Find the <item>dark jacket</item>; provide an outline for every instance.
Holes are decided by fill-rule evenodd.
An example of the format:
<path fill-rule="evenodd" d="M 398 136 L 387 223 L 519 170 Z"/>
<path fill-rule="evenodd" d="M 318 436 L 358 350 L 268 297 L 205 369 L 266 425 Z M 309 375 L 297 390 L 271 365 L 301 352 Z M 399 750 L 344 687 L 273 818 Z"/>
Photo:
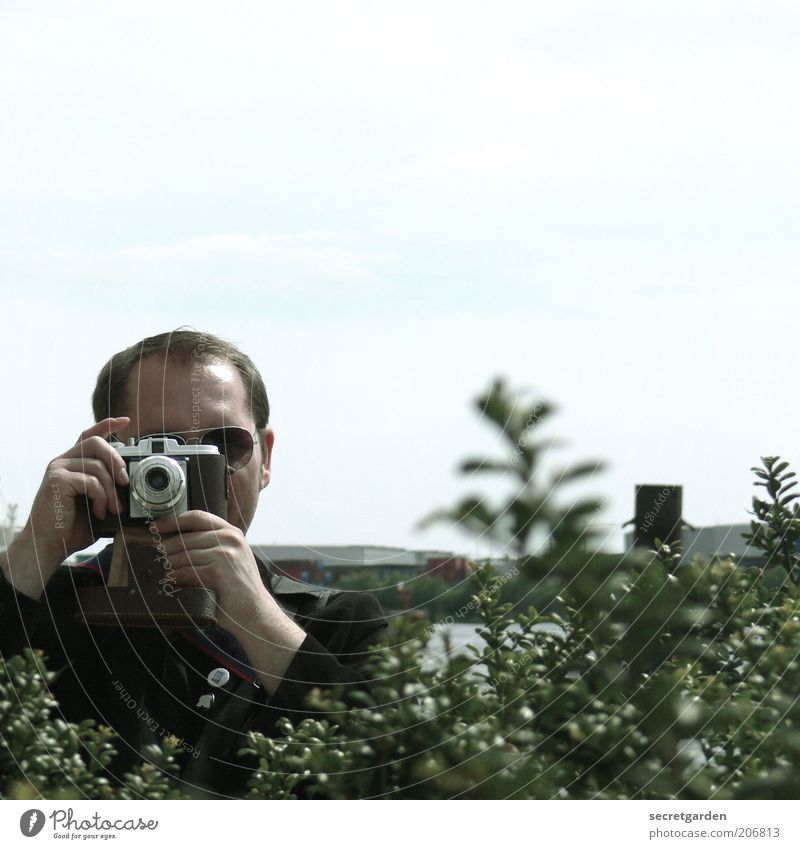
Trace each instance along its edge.
<path fill-rule="evenodd" d="M 182 740 L 178 756 L 184 791 L 196 796 L 234 797 L 243 795 L 253 763 L 247 763 L 237 755 L 252 730 L 274 737 L 278 718 L 285 716 L 298 723 L 307 714 L 303 704 L 311 688 L 346 684 L 367 685 L 359 668 L 387 625 L 377 600 L 368 594 L 322 590 L 272 573 L 259 561 L 262 580 L 284 610 L 308 633 L 276 693 L 270 698 L 236 658 L 238 647 L 227 632 L 184 633 L 176 631 L 87 625 L 74 620 L 76 588 L 101 584 L 103 579 L 97 570 L 62 566 L 51 579 L 40 602 L 17 593 L 0 575 L 0 653 L 7 658 L 28 646 L 45 651 L 49 670 L 59 673 L 51 688 L 63 718 L 74 723 L 89 717 L 117 731 L 119 754 L 108 777 L 116 781 L 139 760 L 142 747 L 170 735 Z M 230 679 L 222 686 L 211 686 L 207 677 L 214 669 L 226 669 Z M 207 634 L 215 639 L 209 646 Z"/>

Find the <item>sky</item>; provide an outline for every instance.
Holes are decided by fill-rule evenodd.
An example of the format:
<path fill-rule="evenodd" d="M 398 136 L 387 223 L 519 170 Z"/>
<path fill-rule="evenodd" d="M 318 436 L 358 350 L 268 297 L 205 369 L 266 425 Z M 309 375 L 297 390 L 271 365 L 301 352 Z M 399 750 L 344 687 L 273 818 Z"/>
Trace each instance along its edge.
<path fill-rule="evenodd" d="M 417 520 L 471 492 L 502 498 L 509 482 L 460 477 L 456 468 L 466 456 L 495 456 L 501 444 L 472 402 L 499 375 L 530 399 L 554 401 L 559 409 L 545 433 L 563 440 L 552 465 L 602 458 L 608 467 L 569 495 L 608 498 L 601 521 L 607 547 L 619 548 L 637 483 L 683 484 L 685 517 L 695 525 L 745 522 L 753 493 L 751 466 L 770 453 L 799 464 L 797 362 L 800 113 L 796 107 L 799 10 L 789 2 L 402 2 L 69 3 L 4 0 L 0 5 L 0 342 L 4 362 L 0 436 L 0 510 L 13 501 L 26 515 L 49 460 L 68 448 L 91 420 L 89 399 L 97 371 L 110 355 L 148 335 L 184 325 L 221 335 L 247 351 L 265 374 L 276 436 L 272 478 L 248 537 L 256 544 L 367 544 L 491 554 L 488 542 L 444 525 L 420 531 Z"/>

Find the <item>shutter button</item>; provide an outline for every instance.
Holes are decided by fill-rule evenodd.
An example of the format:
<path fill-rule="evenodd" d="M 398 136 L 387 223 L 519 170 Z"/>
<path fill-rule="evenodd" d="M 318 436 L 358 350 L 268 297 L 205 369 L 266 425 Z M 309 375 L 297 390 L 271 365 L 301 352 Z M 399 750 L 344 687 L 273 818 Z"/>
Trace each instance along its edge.
<path fill-rule="evenodd" d="M 224 666 L 213 670 L 207 675 L 207 680 L 212 687 L 222 687 L 226 685 L 230 679 L 230 673 Z"/>

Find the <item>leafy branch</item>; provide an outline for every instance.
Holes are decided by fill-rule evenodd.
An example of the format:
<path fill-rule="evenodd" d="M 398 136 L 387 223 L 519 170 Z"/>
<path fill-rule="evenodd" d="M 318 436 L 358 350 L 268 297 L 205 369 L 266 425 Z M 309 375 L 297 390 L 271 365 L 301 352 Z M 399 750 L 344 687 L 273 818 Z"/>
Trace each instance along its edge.
<path fill-rule="evenodd" d="M 756 518 L 750 521 L 751 532 L 744 536 L 746 541 L 763 552 L 766 558 L 766 566 L 781 566 L 789 579 L 796 584 L 800 583 L 800 555 L 797 550 L 800 539 L 800 505 L 796 502 L 800 493 L 791 491 L 797 485 L 796 474 L 789 470 L 789 463 L 776 456 L 766 456 L 761 458 L 763 466 L 750 468 L 758 479 L 753 485 L 766 489 L 766 498 L 753 497 L 753 514 Z"/>

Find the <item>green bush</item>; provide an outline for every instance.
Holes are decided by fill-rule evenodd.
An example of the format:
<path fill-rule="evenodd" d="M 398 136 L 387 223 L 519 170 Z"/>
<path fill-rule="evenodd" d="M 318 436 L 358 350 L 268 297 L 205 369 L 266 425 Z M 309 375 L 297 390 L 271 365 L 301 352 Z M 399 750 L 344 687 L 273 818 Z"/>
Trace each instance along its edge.
<path fill-rule="evenodd" d="M 283 724 L 281 736 L 271 740 L 254 734 L 246 754 L 259 760 L 249 784 L 249 798 L 680 798 L 684 799 L 797 798 L 800 780 L 794 767 L 800 753 L 800 617 L 797 582 L 797 510 L 792 506 L 790 473 L 778 458 L 766 458 L 756 474 L 768 500 L 755 498 L 751 538 L 769 564 L 781 567 L 786 580 L 765 582 L 760 569 L 744 569 L 725 557 L 680 564 L 680 552 L 661 545 L 658 551 L 612 555 L 595 551 L 591 521 L 603 503 L 597 500 L 565 501 L 561 486 L 584 480 L 600 467 L 594 462 L 543 477 L 545 443 L 534 438 L 551 413 L 549 405 L 515 406 L 510 392 L 498 381 L 478 403 L 481 413 L 497 424 L 509 453 L 500 460 L 469 460 L 463 467 L 468 474 L 492 473 L 514 483 L 512 494 L 496 505 L 476 494 L 428 519 L 455 521 L 474 533 L 485 534 L 514 552 L 524 577 L 514 584 L 519 595 L 509 598 L 509 582 L 484 563 L 472 573 L 472 608 L 479 618 L 483 645 L 449 656 L 439 669 L 423 664 L 423 652 L 433 630 L 425 622 L 397 619 L 388 642 L 368 664 L 375 683 L 370 692 L 312 692 L 309 704 L 320 718 Z M 58 793 L 65 785 L 86 787 L 89 794 L 108 794 L 84 751 L 106 752 L 112 743 L 107 731 L 52 721 L 38 661 L 30 655 L 6 663 L 0 683 L 0 777 L 3 795 Z M 61 748 L 40 751 L 12 748 L 34 716 Z M 162 752 L 165 775 L 144 767 L 132 780 L 162 796 L 169 792 L 169 750 Z M 558 605 L 545 613 L 529 605 L 530 591 L 541 593 L 557 595 Z M 73 769 L 67 782 L 62 771 L 65 762 Z"/>
<path fill-rule="evenodd" d="M 54 799 L 94 798 L 99 799 L 173 799 L 182 797 L 170 781 L 177 769 L 173 756 L 178 742 L 167 737 L 160 746 L 148 746 L 146 760 L 125 776 L 123 787 L 111 786 L 106 776 L 106 769 L 115 754 L 113 731 L 88 720 L 79 724 L 69 723 L 52 715 L 57 707 L 50 695 L 47 684 L 55 676 L 47 671 L 39 654 L 26 648 L 24 654 L 0 662 L 0 798 L 23 799 L 43 798 Z"/>

